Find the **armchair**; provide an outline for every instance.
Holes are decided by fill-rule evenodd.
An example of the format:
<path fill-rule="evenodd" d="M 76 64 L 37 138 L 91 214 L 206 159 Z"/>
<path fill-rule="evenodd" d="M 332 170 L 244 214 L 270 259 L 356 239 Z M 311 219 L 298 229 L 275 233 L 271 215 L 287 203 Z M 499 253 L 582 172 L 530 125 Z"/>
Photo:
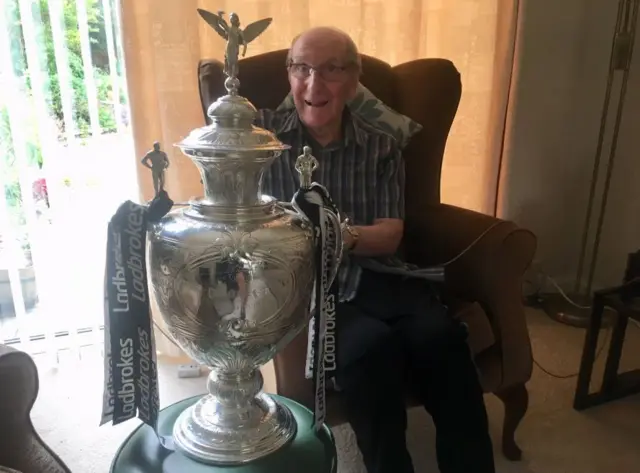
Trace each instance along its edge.
<path fill-rule="evenodd" d="M 522 454 L 514 439 L 515 431 L 528 408 L 528 396 L 525 384 L 530 378 L 532 370 L 532 355 L 521 295 L 522 277 L 535 252 L 536 238 L 530 231 L 516 227 L 514 223 L 440 202 L 440 179 L 443 155 L 448 134 L 457 110 L 461 94 L 460 76 L 452 62 L 442 59 L 420 59 L 393 67 L 373 57 L 363 56 L 363 74 L 360 80 L 371 92 L 388 105 L 423 125 L 423 130 L 412 138 L 403 154 L 406 162 L 406 217 L 403 249 L 408 261 L 422 265 L 440 264 L 464 253 L 445 269 L 445 286 L 453 316 L 460 318 L 469 325 L 469 343 L 479 370 L 484 391 L 498 396 L 505 406 L 502 441 L 503 454 L 511 460 L 519 460 Z M 289 91 L 285 66 L 286 50 L 279 50 L 240 60 L 241 93 L 258 108 L 276 108 Z M 311 381 L 303 378 L 307 338 L 305 330 L 274 359 L 278 393 L 310 407 L 313 401 Z M 225 93 L 222 62 L 207 59 L 199 61 L 198 70 L 200 97 L 205 119 L 208 106 Z M 332 391 L 328 396 L 328 424 L 344 423 L 340 394 Z M 407 406 L 415 405 L 412 397 L 407 395 Z"/>
<path fill-rule="evenodd" d="M 30 413 L 37 396 L 39 388 L 39 380 L 36 365 L 28 354 L 0 343 L 0 466 L 17 470 L 23 473 L 71 473 L 67 466 L 61 460 L 46 444 L 35 430 L 30 418 Z"/>

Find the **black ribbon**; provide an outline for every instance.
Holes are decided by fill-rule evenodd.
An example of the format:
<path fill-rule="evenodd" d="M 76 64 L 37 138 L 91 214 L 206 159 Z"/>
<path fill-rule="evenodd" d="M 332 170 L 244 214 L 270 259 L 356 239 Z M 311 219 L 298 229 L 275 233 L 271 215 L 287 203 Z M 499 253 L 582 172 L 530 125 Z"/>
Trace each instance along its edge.
<path fill-rule="evenodd" d="M 173 450 L 172 438 L 159 435 L 157 431 L 159 408 L 158 377 L 155 344 L 152 330 L 146 264 L 146 240 L 147 224 L 159 221 L 171 208 L 173 204 L 165 191 L 161 191 L 147 207 L 128 200 L 120 206 L 108 225 L 107 255 L 105 273 L 105 341 L 104 345 L 105 381 L 101 425 L 110 421 L 114 426 L 136 416 L 155 430 L 162 445 Z"/>
<path fill-rule="evenodd" d="M 309 324 L 307 364 L 307 377 L 312 377 L 314 393 L 314 429 L 318 432 L 323 428 L 326 416 L 326 382 L 335 375 L 337 368 L 336 320 L 335 311 L 339 296 L 337 276 L 329 281 L 333 273 L 337 274 L 337 268 L 330 266 L 335 262 L 334 255 L 341 249 L 337 247 L 339 228 L 331 225 L 327 215 L 327 210 L 339 216 L 339 214 L 326 189 L 314 182 L 311 187 L 301 189 L 294 195 L 293 203 L 297 210 L 306 216 L 313 226 L 315 241 L 315 252 L 314 259 L 316 269 L 315 288 L 315 311 Z"/>

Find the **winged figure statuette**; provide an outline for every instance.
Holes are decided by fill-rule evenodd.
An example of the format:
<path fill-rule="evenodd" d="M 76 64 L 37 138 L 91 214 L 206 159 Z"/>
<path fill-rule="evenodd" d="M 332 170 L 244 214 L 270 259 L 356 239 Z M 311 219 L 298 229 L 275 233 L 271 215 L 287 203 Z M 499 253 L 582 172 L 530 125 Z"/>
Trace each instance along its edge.
<path fill-rule="evenodd" d="M 200 15 L 221 37 L 227 41 L 225 53 L 224 71 L 227 76 L 232 77 L 237 77 L 238 71 L 238 63 L 240 52 L 240 46 L 243 46 L 242 57 L 246 54 L 247 45 L 263 33 L 272 22 L 272 18 L 267 18 L 256 21 L 248 25 L 242 30 L 240 20 L 236 13 L 229 14 L 229 24 L 224 18 L 224 12 L 220 11 L 213 13 L 203 9 L 197 9 Z"/>

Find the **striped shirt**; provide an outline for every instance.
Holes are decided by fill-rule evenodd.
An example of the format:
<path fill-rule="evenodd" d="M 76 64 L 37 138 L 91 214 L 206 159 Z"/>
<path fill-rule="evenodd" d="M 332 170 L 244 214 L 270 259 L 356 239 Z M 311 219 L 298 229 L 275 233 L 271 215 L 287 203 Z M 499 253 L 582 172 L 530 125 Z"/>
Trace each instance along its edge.
<path fill-rule="evenodd" d="M 342 214 L 347 216 L 353 225 L 371 225 L 377 218 L 404 218 L 404 187 L 405 183 L 404 164 L 400 150 L 394 137 L 374 127 L 345 109 L 342 140 L 323 147 L 307 133 L 295 110 L 282 111 L 260 110 L 255 122 L 256 126 L 270 130 L 283 142 L 291 146 L 290 150 L 285 151 L 267 169 L 263 178 L 263 192 L 282 201 L 290 201 L 299 187 L 299 176 L 295 168 L 296 159 L 303 153 L 303 146 L 310 146 L 314 157 L 318 160 L 319 165 L 312 179 L 327 188 L 332 199 Z M 356 294 L 362 271 L 362 266 L 346 253 L 338 273 L 340 301 L 350 301 Z"/>

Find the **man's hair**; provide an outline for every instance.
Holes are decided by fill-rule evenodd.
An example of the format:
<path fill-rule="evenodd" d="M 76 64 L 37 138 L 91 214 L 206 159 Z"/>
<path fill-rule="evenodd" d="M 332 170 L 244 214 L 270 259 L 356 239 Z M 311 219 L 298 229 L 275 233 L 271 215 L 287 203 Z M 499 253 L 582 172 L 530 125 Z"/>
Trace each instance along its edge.
<path fill-rule="evenodd" d="M 323 29 L 332 30 L 344 39 L 346 48 L 346 58 L 347 64 L 355 66 L 359 76 L 362 71 L 362 63 L 360 54 L 357 46 L 351 37 L 343 31 L 334 27 L 323 27 Z M 294 46 L 297 41 L 306 31 L 295 36 L 292 41 L 287 54 L 286 63 L 287 67 L 290 64 L 292 51 Z"/>

